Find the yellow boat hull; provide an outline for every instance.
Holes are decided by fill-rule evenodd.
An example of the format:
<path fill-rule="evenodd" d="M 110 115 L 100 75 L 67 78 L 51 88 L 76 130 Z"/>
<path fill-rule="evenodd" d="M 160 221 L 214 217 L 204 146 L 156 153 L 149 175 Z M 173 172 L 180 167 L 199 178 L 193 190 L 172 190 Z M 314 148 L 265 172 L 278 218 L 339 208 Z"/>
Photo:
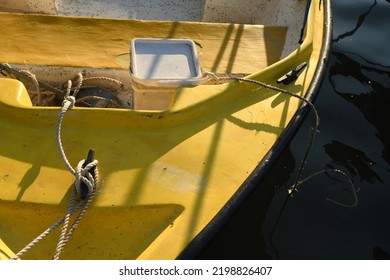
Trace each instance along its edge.
<path fill-rule="evenodd" d="M 218 219 L 229 212 L 230 207 L 255 185 L 260 173 L 267 168 L 266 160 L 270 160 L 278 153 L 274 149 L 297 114 L 302 102 L 279 92 L 242 82 L 232 82 L 218 85 L 204 85 L 178 88 L 172 108 L 162 111 L 141 111 L 124 109 L 88 108 L 76 107 L 66 113 L 62 127 L 62 142 L 72 167 L 85 157 L 89 149 L 94 149 L 99 163 L 100 183 L 94 200 L 61 255 L 62 259 L 175 259 L 193 250 Z M 0 259 L 9 259 L 43 231 L 65 215 L 75 178 L 65 167 L 57 151 L 55 135 L 59 107 L 32 107 L 27 91 L 20 81 L 0 78 Z M 320 59 L 324 52 L 326 12 L 327 1 L 313 1 L 308 18 L 305 39 L 296 51 L 279 61 L 274 58 L 255 66 L 258 71 L 252 71 L 243 57 L 246 50 L 242 49 L 238 61 L 230 65 L 228 55 L 217 68 L 209 61 L 208 54 L 199 59 L 210 70 L 253 72 L 248 78 L 274 85 L 276 80 L 301 62 L 307 62 L 307 66 L 295 82 L 279 87 L 303 96 L 313 87 L 312 82 L 319 74 Z M 39 35 L 31 52 L 21 48 L 12 53 L 1 53 L 1 59 L 14 64 L 28 64 L 123 68 L 125 64 L 118 59 L 118 50 L 107 49 L 107 57 L 82 56 L 66 46 L 63 53 L 59 45 L 56 52 L 47 54 L 39 52 Z M 59 227 L 24 255 L 22 259 L 51 259 L 60 233 Z M 153 22 L 71 18 L 76 24 L 88 20 L 88 26 L 106 24 L 110 30 L 118 26 L 137 24 L 140 30 L 153 26 Z M 1 14 L 0 18 L 19 19 L 20 23 L 10 34 L 3 35 L 13 39 L 13 46 L 18 42 L 17 30 L 23 27 L 23 17 L 31 21 L 31 15 Z M 35 19 L 65 28 L 66 18 L 38 15 L 34 15 Z M 178 37 L 193 37 L 192 24 L 186 23 Z M 43 44 L 53 39 L 53 46 L 59 38 L 51 31 L 44 35 Z M 166 22 L 155 32 L 154 36 L 167 32 L 170 23 Z M 83 36 L 84 44 L 93 44 L 93 37 Z M 234 26 L 231 32 L 239 32 L 239 26 Z M 284 32 L 279 27 L 269 31 Z M 233 49 L 235 40 L 227 44 Z M 268 32 L 266 27 L 261 36 Z M 219 55 L 214 50 L 212 56 Z M 104 61 L 111 56 L 110 62 Z M 247 35 L 252 36 L 249 29 Z"/>

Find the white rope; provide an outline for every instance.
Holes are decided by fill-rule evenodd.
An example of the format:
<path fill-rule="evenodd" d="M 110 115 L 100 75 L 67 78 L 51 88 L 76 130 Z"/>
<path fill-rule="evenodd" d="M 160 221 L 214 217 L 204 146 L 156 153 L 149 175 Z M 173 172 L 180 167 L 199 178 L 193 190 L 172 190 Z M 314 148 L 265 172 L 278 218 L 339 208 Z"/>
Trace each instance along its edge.
<path fill-rule="evenodd" d="M 75 97 L 81 87 L 83 79 L 82 75 L 78 74 L 78 84 L 73 93 L 73 95 L 70 95 L 71 86 L 71 81 L 68 81 L 67 91 L 58 118 L 56 130 L 56 134 L 57 146 L 61 157 L 65 165 L 68 169 L 75 177 L 75 183 L 71 198 L 68 205 L 67 213 L 64 218 L 64 222 L 53 259 L 58 259 L 63 250 L 87 209 L 94 196 L 98 180 L 98 171 L 97 167 L 98 161 L 94 160 L 85 166 L 85 160 L 81 160 L 75 170 L 70 164 L 66 156 L 61 139 L 61 129 L 63 118 L 66 112 L 74 107 L 76 101 Z M 82 210 L 74 222 L 71 228 L 68 231 L 68 228 L 70 217 L 74 212 L 73 210 L 76 191 L 80 196 L 81 190 L 81 183 L 83 183 L 87 186 L 88 192 L 88 199 Z M 94 175 L 91 175 L 91 170 L 94 170 Z"/>
<path fill-rule="evenodd" d="M 272 90 L 276 92 L 280 92 L 287 95 L 291 96 L 300 100 L 307 104 L 314 111 L 315 117 L 315 121 L 316 121 L 314 130 L 316 131 L 320 121 L 319 115 L 317 110 L 313 103 L 309 100 L 297 94 L 287 90 L 267 84 L 256 80 L 244 78 L 243 77 L 233 76 L 232 75 L 219 77 L 215 73 L 207 71 L 203 72 L 207 76 L 211 76 L 210 82 L 217 83 L 218 83 L 222 80 L 230 81 L 228 80 L 230 80 L 242 82 L 253 84 Z"/>
<path fill-rule="evenodd" d="M 62 107 L 58 117 L 56 129 L 56 140 L 58 149 L 61 157 L 67 168 L 75 177 L 75 182 L 71 197 L 68 206 L 66 215 L 52 225 L 16 254 L 11 260 L 17 260 L 24 254 L 45 238 L 49 234 L 60 225 L 63 224 L 53 259 L 57 260 L 85 213 L 93 199 L 96 193 L 96 187 L 98 183 L 99 176 L 97 167 L 98 161 L 95 160 L 85 165 L 85 160 L 81 160 L 75 170 L 70 164 L 66 156 L 61 139 L 61 128 L 63 119 L 66 112 L 74 107 L 75 101 L 75 97 L 70 94 L 72 84 L 69 80 L 66 95 L 62 104 Z M 88 190 L 87 200 L 81 200 L 77 203 L 75 203 L 76 194 L 81 194 L 81 183 L 84 183 Z M 73 214 L 78 211 L 84 203 L 84 206 L 72 224 L 70 228 L 69 227 L 70 219 Z M 81 81 L 76 89 L 81 86 L 82 78 Z M 77 95 L 77 90 L 73 92 Z"/>
<path fill-rule="evenodd" d="M 99 169 L 95 168 L 98 162 L 96 160 L 91 163 L 87 165 L 83 169 L 82 165 L 84 164 L 85 160 L 81 160 L 76 169 L 76 177 L 75 186 L 72 192 L 72 195 L 68 205 L 68 209 L 66 214 L 64 218 L 64 221 L 53 258 L 54 260 L 58 260 L 60 255 L 85 213 L 93 199 L 96 193 L 96 187 L 98 180 L 98 170 Z M 78 204 L 74 205 L 76 193 L 80 194 L 80 187 L 81 181 L 87 185 L 88 189 L 88 198 L 84 206 L 68 231 L 69 221 L 72 214 L 76 212 L 74 208 L 78 207 Z M 93 176 L 88 172 L 94 167 L 94 174 Z M 84 177 L 87 176 L 88 178 Z"/>
<path fill-rule="evenodd" d="M 43 232 L 26 246 L 11 258 L 11 260 L 16 260 L 18 259 L 28 251 L 41 241 L 49 234 L 53 231 L 60 225 L 64 222 L 65 218 L 65 216 L 64 216 Z M 73 209 L 72 215 L 73 214 L 78 210 L 83 203 L 85 201 L 79 201 L 79 202 Z"/>
<path fill-rule="evenodd" d="M 77 76 L 77 84 L 74 90 L 73 89 L 73 94 L 71 94 L 75 97 L 76 97 L 78 93 L 81 88 L 83 83 L 83 79 L 84 79 L 82 74 L 80 73 L 78 73 Z"/>
<path fill-rule="evenodd" d="M 102 82 L 102 83 L 106 82 L 117 85 L 118 87 L 117 92 L 124 88 L 124 84 L 122 82 L 116 79 L 107 77 L 101 77 L 97 76 L 99 77 L 87 77 L 83 79 L 83 82 L 86 83 L 95 81 Z"/>
<path fill-rule="evenodd" d="M 66 112 L 74 107 L 75 101 L 75 97 L 73 96 L 68 95 L 69 91 L 70 91 L 68 86 L 68 88 L 67 95 L 66 95 L 62 104 L 62 107 L 60 112 L 58 116 L 56 128 L 56 137 L 57 147 L 59 151 L 61 157 L 65 165 L 70 172 L 75 176 L 76 172 L 75 170 L 70 164 L 67 158 L 62 144 L 61 137 L 61 128 L 63 119 Z"/>
<path fill-rule="evenodd" d="M 36 91 L 37 97 L 36 104 L 38 104 L 38 106 L 41 102 L 41 92 L 40 88 L 39 83 L 35 75 L 29 71 L 27 70 L 21 70 L 18 72 L 26 74 L 31 80 L 33 83 Z"/>

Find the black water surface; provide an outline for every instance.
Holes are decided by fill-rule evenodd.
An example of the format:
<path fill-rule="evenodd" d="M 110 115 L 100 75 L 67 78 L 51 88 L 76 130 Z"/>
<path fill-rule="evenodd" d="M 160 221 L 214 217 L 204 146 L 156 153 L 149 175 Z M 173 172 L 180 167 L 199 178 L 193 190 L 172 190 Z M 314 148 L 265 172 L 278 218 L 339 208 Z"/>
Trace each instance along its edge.
<path fill-rule="evenodd" d="M 315 124 L 313 115 L 309 114 L 296 135 L 265 179 L 230 221 L 202 252 L 197 258 L 202 259 L 390 259 L 390 135 L 388 131 L 390 119 L 390 0 L 334 0 L 332 4 L 333 8 L 333 44 L 327 72 L 315 104 L 320 114 L 321 123 L 303 173 L 304 177 L 327 168 L 336 168 L 349 175 L 356 189 L 351 187 L 346 177 L 334 172 L 322 173 L 299 186 L 298 191 L 290 199 L 286 207 L 282 209 L 283 202 L 287 196 L 287 189 L 293 184 L 308 141 L 310 128 Z M 280 221 L 275 224 L 281 212 Z"/>

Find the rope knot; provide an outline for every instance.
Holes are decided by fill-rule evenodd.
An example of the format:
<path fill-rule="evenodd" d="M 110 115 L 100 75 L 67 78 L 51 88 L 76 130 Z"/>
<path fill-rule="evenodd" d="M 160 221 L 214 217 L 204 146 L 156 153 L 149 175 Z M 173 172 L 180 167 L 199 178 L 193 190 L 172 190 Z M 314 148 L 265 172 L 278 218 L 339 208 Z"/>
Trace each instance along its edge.
<path fill-rule="evenodd" d="M 68 110 L 72 109 L 74 107 L 76 100 L 74 96 L 68 95 L 67 97 L 66 95 L 62 103 L 62 107 L 61 111 L 65 111 L 66 112 Z"/>
<path fill-rule="evenodd" d="M 85 165 L 86 160 L 81 160 L 75 169 L 75 187 L 77 192 L 83 200 L 87 196 L 91 195 L 95 188 L 98 182 L 98 172 L 96 167 L 97 167 L 98 162 L 97 160 L 93 160 L 93 161 Z"/>

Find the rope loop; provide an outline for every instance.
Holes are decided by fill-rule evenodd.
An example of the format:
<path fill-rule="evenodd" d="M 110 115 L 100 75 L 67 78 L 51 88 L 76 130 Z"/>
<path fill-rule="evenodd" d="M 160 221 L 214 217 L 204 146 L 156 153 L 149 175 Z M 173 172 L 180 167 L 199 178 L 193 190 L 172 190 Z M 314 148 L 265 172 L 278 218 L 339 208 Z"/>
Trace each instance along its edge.
<path fill-rule="evenodd" d="M 74 96 L 70 95 L 67 96 L 66 95 L 62 103 L 62 105 L 61 112 L 65 112 L 73 108 L 75 104 L 76 100 L 76 98 Z"/>

